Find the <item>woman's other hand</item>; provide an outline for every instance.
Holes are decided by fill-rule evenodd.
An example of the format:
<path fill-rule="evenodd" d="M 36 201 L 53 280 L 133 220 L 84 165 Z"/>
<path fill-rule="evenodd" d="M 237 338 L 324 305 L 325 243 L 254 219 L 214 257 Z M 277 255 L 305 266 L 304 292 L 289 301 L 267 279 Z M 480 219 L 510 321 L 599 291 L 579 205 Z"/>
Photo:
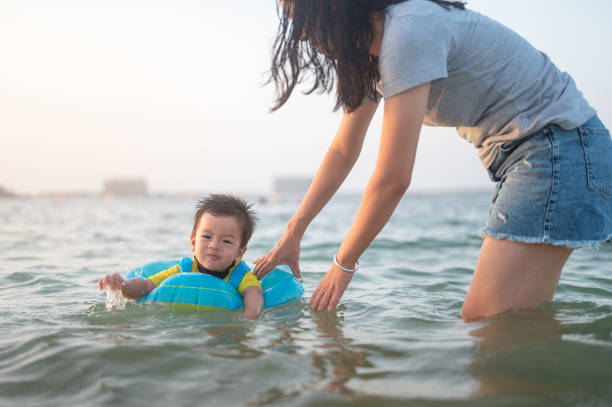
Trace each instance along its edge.
<path fill-rule="evenodd" d="M 348 286 L 353 277 L 354 273 L 346 272 L 341 270 L 333 264 L 320 282 L 318 286 L 311 296 L 310 303 L 313 310 L 321 311 L 327 308 L 328 311 L 333 312 L 336 308 L 340 299 Z"/>

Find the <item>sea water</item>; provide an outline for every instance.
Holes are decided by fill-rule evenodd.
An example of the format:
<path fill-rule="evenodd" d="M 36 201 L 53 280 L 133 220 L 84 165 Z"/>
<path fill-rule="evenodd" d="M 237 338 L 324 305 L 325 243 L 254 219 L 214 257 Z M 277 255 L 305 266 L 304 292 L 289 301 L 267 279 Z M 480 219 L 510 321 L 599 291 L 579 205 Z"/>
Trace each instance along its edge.
<path fill-rule="evenodd" d="M 459 316 L 481 245 L 478 235 L 488 212 L 490 193 L 462 193 L 458 194 L 407 194 L 388 224 L 361 259 L 361 266 L 335 313 L 312 312 L 307 301 L 327 269 L 358 208 L 359 197 L 336 197 L 313 223 L 302 240 L 301 265 L 306 293 L 302 299 L 264 311 L 259 320 L 249 321 L 234 312 L 181 313 L 156 305 L 127 304 L 108 310 L 106 292 L 98 291 L 97 280 L 106 273 L 122 273 L 142 263 L 190 255 L 189 241 L 195 197 L 154 197 L 121 199 L 87 198 L 36 198 L 0 200 L 0 406 L 243 406 L 540 406 L 612 406 L 612 245 L 576 251 L 568 261 L 553 301 L 534 311 L 514 311 L 487 321 L 465 323 Z M 298 204 L 293 200 L 256 204 L 261 219 L 244 258 L 249 263 L 272 248 Z"/>

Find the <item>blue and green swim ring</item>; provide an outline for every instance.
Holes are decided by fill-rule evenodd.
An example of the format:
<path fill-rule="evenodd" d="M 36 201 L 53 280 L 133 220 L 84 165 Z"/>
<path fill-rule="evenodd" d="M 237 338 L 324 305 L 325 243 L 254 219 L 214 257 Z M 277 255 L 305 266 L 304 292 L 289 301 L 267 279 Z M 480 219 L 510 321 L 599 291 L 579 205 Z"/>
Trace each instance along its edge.
<path fill-rule="evenodd" d="M 243 274 L 250 269 L 244 262 L 240 263 L 232 273 L 228 282 L 210 275 L 191 272 L 191 258 L 186 257 L 167 261 L 160 261 L 148 263 L 130 270 L 124 277 L 145 279 L 161 271 L 180 264 L 181 272 L 166 279 L 161 284 L 146 295 L 137 300 L 137 303 L 159 303 L 176 310 L 237 310 L 243 308 L 243 300 L 236 287 L 242 279 Z M 301 297 L 304 291 L 303 285 L 292 273 L 288 266 L 282 265 L 276 267 L 261 280 L 264 302 L 264 308 L 275 307 Z M 237 281 L 231 281 L 235 274 Z"/>

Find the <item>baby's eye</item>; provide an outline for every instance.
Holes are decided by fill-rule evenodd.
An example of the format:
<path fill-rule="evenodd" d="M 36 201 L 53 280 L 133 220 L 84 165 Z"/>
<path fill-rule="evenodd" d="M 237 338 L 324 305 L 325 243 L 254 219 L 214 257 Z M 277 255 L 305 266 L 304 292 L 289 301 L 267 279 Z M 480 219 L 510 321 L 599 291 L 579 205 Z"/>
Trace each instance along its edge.
<path fill-rule="evenodd" d="M 212 237 L 209 235 L 202 235 L 201 237 L 205 239 L 209 239 Z"/>
<path fill-rule="evenodd" d="M 230 240 L 225 239 L 224 238 L 223 243 L 228 244 L 232 244 L 232 241 Z"/>

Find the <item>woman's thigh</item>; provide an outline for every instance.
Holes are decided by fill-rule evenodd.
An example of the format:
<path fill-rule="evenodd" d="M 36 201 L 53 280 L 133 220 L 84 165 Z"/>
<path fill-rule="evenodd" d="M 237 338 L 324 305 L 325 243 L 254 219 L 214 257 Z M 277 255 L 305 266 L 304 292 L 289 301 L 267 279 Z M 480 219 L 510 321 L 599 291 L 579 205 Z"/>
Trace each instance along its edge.
<path fill-rule="evenodd" d="M 536 308 L 541 304 L 552 299 L 559 280 L 562 268 L 572 251 L 569 247 L 544 244 L 525 243 L 501 239 L 485 237 L 471 285 L 463 306 L 462 317 L 467 320 L 489 317 L 513 309 Z"/>

